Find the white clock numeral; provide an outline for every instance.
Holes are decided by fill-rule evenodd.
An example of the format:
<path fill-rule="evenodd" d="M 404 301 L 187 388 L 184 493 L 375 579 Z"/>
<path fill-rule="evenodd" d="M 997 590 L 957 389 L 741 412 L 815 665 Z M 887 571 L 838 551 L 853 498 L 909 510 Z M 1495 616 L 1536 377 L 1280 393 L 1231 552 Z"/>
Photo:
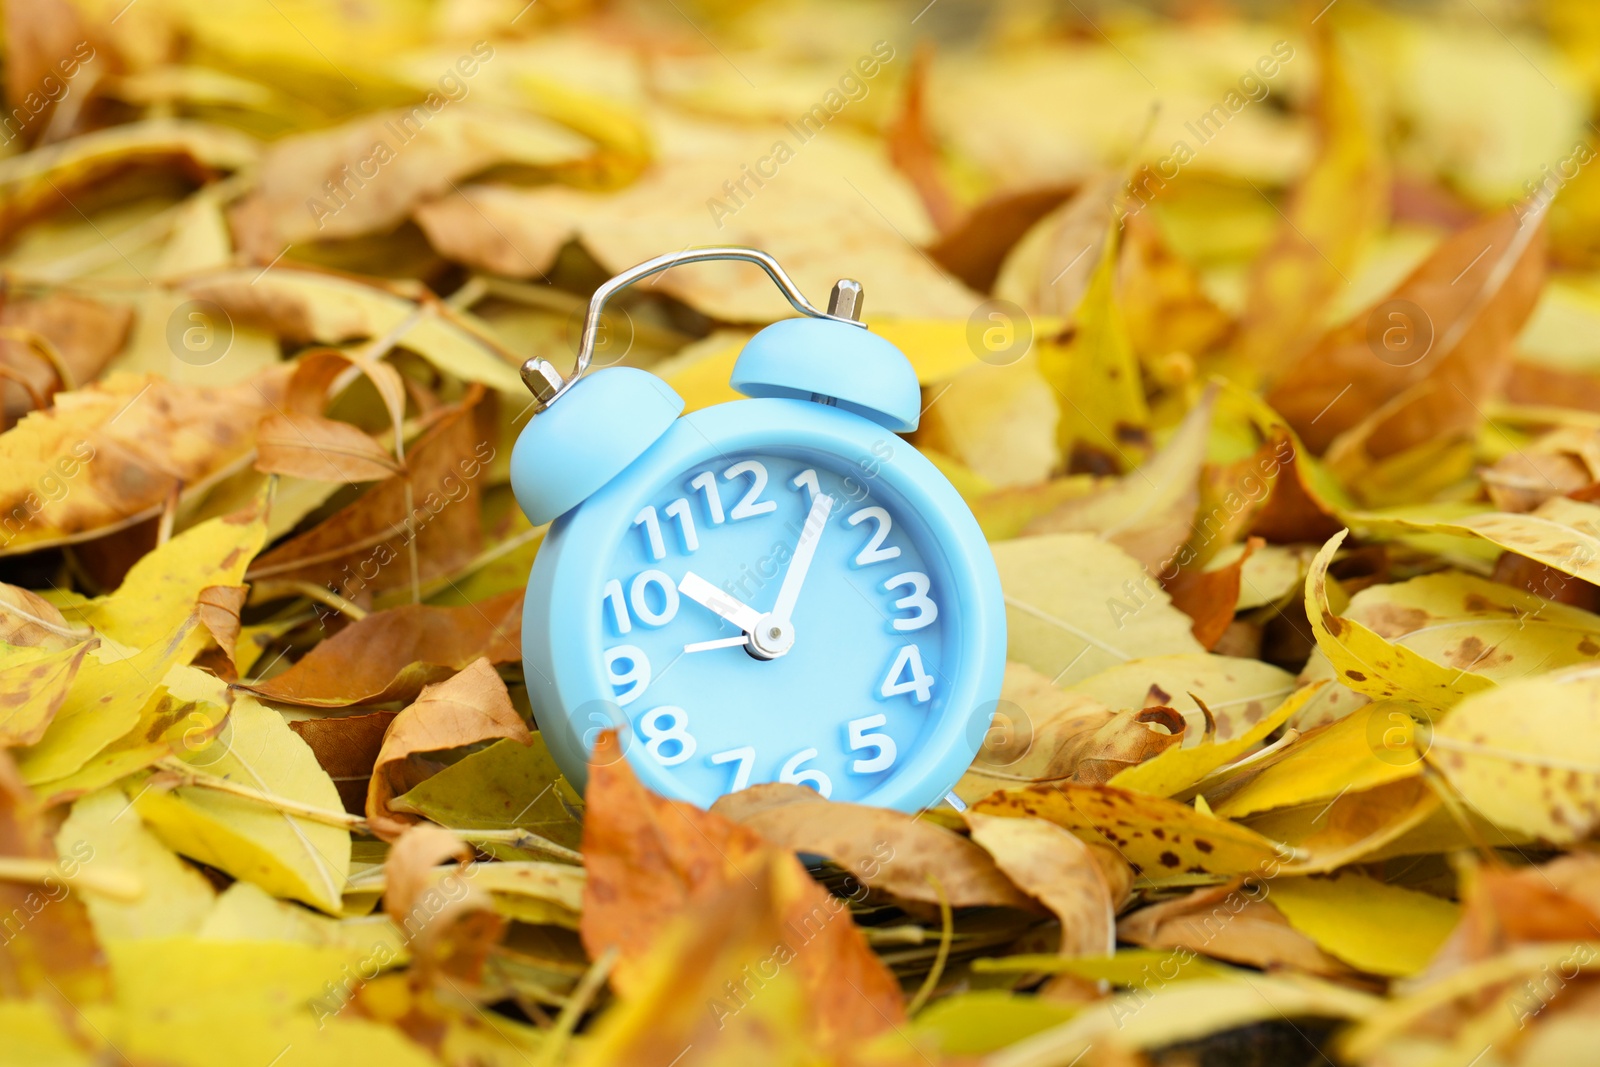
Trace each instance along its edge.
<path fill-rule="evenodd" d="M 745 746 L 715 754 L 709 757 L 711 763 L 715 765 L 738 762 L 729 792 L 736 792 L 744 789 L 748 786 L 755 758 L 755 750 L 753 746 Z"/>
<path fill-rule="evenodd" d="M 663 705 L 645 713 L 639 721 L 640 732 L 647 740 L 646 751 L 662 766 L 670 767 L 683 763 L 692 757 L 697 747 L 696 739 L 687 732 L 688 724 L 688 713 L 681 708 L 669 705 Z M 667 753 L 662 750 L 669 744 L 675 746 L 675 752 Z"/>
<path fill-rule="evenodd" d="M 760 495 L 767 485 L 769 475 L 764 464 L 752 460 L 734 464 L 723 472 L 724 479 L 731 481 L 746 475 L 751 476 L 751 485 L 739 502 L 728 513 L 729 518 L 736 521 L 774 512 L 777 508 L 776 501 L 759 501 Z"/>
<path fill-rule="evenodd" d="M 679 498 L 664 509 L 666 515 L 677 520 L 679 527 L 680 537 L 685 553 L 691 553 L 699 549 L 698 539 L 688 500 L 684 498 Z"/>
<path fill-rule="evenodd" d="M 877 714 L 850 721 L 847 725 L 850 749 L 856 752 L 864 748 L 876 748 L 877 754 L 868 759 L 857 759 L 852 762 L 852 770 L 856 773 L 867 774 L 880 772 L 892 767 L 897 757 L 897 747 L 892 737 L 882 732 L 871 733 L 866 731 L 886 725 L 887 717 L 883 714 Z"/>
<path fill-rule="evenodd" d="M 632 628 L 620 580 L 612 579 L 605 584 L 603 599 L 611 606 L 616 632 L 620 635 L 627 635 Z"/>
<path fill-rule="evenodd" d="M 872 506 L 855 511 L 846 519 L 852 527 L 869 520 L 875 524 L 875 528 L 866 545 L 856 556 L 854 562 L 856 566 L 864 566 L 899 557 L 902 551 L 897 547 L 884 548 L 884 543 L 892 527 L 892 521 L 889 514 L 883 507 Z"/>
<path fill-rule="evenodd" d="M 791 485 L 797 490 L 804 489 L 808 492 L 807 499 L 808 505 L 821 491 L 819 481 L 815 470 L 809 468 L 802 471 L 791 480 Z"/>
<path fill-rule="evenodd" d="M 778 781 L 787 783 L 812 786 L 824 799 L 831 797 L 832 787 L 831 779 L 823 772 L 815 769 L 800 770 L 800 765 L 818 756 L 818 749 L 808 748 L 794 755 L 781 768 Z"/>
<path fill-rule="evenodd" d="M 718 490 L 716 486 L 714 473 L 707 471 L 698 475 L 689 483 L 692 488 L 701 491 L 704 495 L 709 522 L 713 525 L 719 525 L 723 523 L 725 518 Z"/>
<path fill-rule="evenodd" d="M 665 548 L 657 512 L 654 506 L 645 506 L 632 521 L 635 526 L 643 526 L 649 552 L 654 560 L 662 560 L 665 555 Z"/>
<path fill-rule="evenodd" d="M 921 572 L 905 572 L 892 577 L 884 583 L 883 588 L 887 591 L 909 585 L 913 592 L 894 601 L 894 609 L 914 609 L 918 614 L 910 619 L 894 619 L 891 626 L 898 631 L 914 631 L 932 624 L 938 617 L 938 607 L 927 595 L 931 587 L 930 580 L 926 574 Z"/>
<path fill-rule="evenodd" d="M 880 689 L 880 694 L 885 698 L 912 692 L 915 702 L 924 703 L 930 699 L 934 679 L 925 672 L 919 648 L 916 644 L 908 644 L 899 649 Z M 909 680 L 900 681 L 900 676 L 909 671 Z"/>
<path fill-rule="evenodd" d="M 659 570 L 648 570 L 639 574 L 631 584 L 629 596 L 633 612 L 644 625 L 657 628 L 665 625 L 674 618 L 679 608 L 680 600 L 676 585 L 668 575 Z M 653 585 L 661 590 L 662 608 L 658 611 L 651 606 L 647 590 Z"/>
<path fill-rule="evenodd" d="M 616 699 L 617 706 L 625 706 L 637 698 L 650 685 L 651 675 L 650 661 L 642 650 L 632 645 L 619 645 L 607 650 L 604 655 L 605 666 L 609 682 L 617 692 Z M 619 671 L 617 667 L 618 661 L 624 661 L 628 664 L 627 668 Z"/>

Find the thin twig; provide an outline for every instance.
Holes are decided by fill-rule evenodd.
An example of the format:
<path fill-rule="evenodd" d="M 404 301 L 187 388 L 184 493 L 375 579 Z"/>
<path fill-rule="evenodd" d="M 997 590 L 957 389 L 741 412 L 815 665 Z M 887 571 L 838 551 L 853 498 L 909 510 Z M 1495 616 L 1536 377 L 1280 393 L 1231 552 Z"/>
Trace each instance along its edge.
<path fill-rule="evenodd" d="M 620 955 L 620 946 L 612 945 L 601 954 L 578 982 L 559 1014 L 552 1031 L 546 1034 L 537 1067 L 549 1067 L 558 1062 L 581 1016 L 588 1010 Z"/>
<path fill-rule="evenodd" d="M 519 828 L 501 829 L 465 829 L 451 827 L 451 831 L 472 844 L 504 844 L 520 850 L 547 854 L 574 863 L 582 863 L 581 853 L 558 844 L 548 839 Z"/>
<path fill-rule="evenodd" d="M 936 876 L 930 873 L 926 876 L 938 899 L 942 926 L 939 944 L 933 964 L 923 983 L 906 1008 L 907 1016 L 914 1017 L 930 999 L 942 977 L 949 955 L 953 938 L 953 916 L 947 893 Z"/>

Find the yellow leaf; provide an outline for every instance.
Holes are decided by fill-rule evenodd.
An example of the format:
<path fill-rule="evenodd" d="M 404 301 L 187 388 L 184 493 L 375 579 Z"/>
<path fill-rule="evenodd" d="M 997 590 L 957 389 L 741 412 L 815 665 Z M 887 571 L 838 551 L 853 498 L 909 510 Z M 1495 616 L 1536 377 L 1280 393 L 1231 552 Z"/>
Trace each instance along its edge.
<path fill-rule="evenodd" d="M 1299 689 L 1272 712 L 1258 720 L 1246 732 L 1227 740 L 1210 739 L 1195 747 L 1173 747 L 1144 762 L 1119 772 L 1108 784 L 1161 796 L 1173 796 L 1192 787 L 1214 771 L 1241 758 L 1303 707 L 1327 683 L 1317 682 Z"/>
<path fill-rule="evenodd" d="M 991 484 L 1003 488 L 1029 486 L 1044 481 L 1059 464 L 1054 436 L 1059 416 L 1048 383 L 1041 377 L 1037 358 L 1030 353 L 1007 365 L 973 365 L 930 392 L 916 440 L 918 444 L 948 454 Z"/>
<path fill-rule="evenodd" d="M 115 660 L 113 650 L 103 645 L 86 656 L 51 724 L 37 744 L 17 751 L 18 770 L 29 783 L 46 782 L 73 774 L 95 755 L 133 728 L 139 721 L 141 711 L 171 667 L 179 663 L 197 624 L 192 615 L 165 637 L 144 650 Z"/>
<path fill-rule="evenodd" d="M 1335 613 L 1329 599 L 1327 568 L 1347 533 L 1346 529 L 1329 540 L 1314 559 L 1306 582 L 1305 609 L 1321 650 L 1328 656 L 1341 683 L 1376 700 L 1394 697 L 1409 700 L 1431 710 L 1445 710 L 1470 693 L 1493 686 L 1492 680 L 1463 667 L 1448 668 L 1401 644 L 1392 642 L 1362 623 Z"/>
<path fill-rule="evenodd" d="M 1383 883 L 1352 870 L 1330 878 L 1296 877 L 1275 879 L 1268 884 L 1270 902 L 1295 927 L 1331 954 L 1367 972 L 1396 977 L 1412 976 L 1423 970 L 1455 926 L 1461 913 L 1459 905 L 1427 893 Z"/>
<path fill-rule="evenodd" d="M 1115 291 L 1118 242 L 1114 233 L 1105 241 L 1100 260 L 1078 312 L 1075 332 L 1069 341 L 1040 340 L 1040 371 L 1055 390 L 1060 414 L 1057 435 L 1060 456 L 1067 469 L 1084 469 L 1103 473 L 1132 470 L 1148 449 L 1150 419 L 1137 361 Z"/>
<path fill-rule="evenodd" d="M 1380 998 L 1327 981 L 1292 975 L 1273 976 L 1241 972 L 1227 977 L 1153 983 L 1096 1003 L 1069 1022 L 1011 1046 L 990 1061 L 998 1067 L 1026 1064 L 1070 1064 L 1095 1047 L 1155 1049 L 1262 1022 L 1301 1017 L 1360 1019 L 1374 1012 L 1384 1003 Z"/>
<path fill-rule="evenodd" d="M 385 915 L 335 919 L 275 898 L 252 882 L 238 881 L 223 891 L 203 914 L 197 914 L 194 935 L 198 940 L 225 942 L 288 942 L 345 950 L 357 956 L 395 966 L 405 962 L 409 954 L 402 931 Z"/>
<path fill-rule="evenodd" d="M 1210 387 L 1159 451 L 1144 465 L 1103 489 L 1070 500 L 1026 525 L 1024 534 L 1088 531 L 1123 548 L 1153 573 L 1169 576 L 1192 558 L 1178 551 L 1190 537 L 1200 499 L 1199 482 L 1217 389 Z"/>
<path fill-rule="evenodd" d="M 460 324 L 431 305 L 421 306 L 384 288 L 337 275 L 278 267 L 266 273 L 254 270 L 226 271 L 193 279 L 185 286 L 191 296 L 216 301 L 234 320 L 270 325 L 284 340 L 333 344 L 397 334 L 394 344 L 417 352 L 440 370 L 467 381 L 476 381 L 519 399 L 528 395 L 514 367 Z"/>
<path fill-rule="evenodd" d="M 154 643 L 195 612 L 202 590 L 211 586 L 240 584 L 249 564 L 264 543 L 267 527 L 258 507 L 255 514 L 208 520 L 178 535 L 137 560 L 115 592 L 64 610 L 64 614 L 123 644 L 141 649 Z M 210 639 L 205 629 L 197 628 L 186 643 L 179 659 L 186 664 Z"/>
<path fill-rule="evenodd" d="M 1436 728 L 1428 758 L 1476 811 L 1499 826 L 1563 843 L 1585 838 L 1597 822 L 1600 800 L 1600 672 L 1592 665 L 1508 683 L 1501 688 L 1467 698 Z"/>
<path fill-rule="evenodd" d="M 217 895 L 202 873 L 182 861 L 146 828 L 120 789 L 105 789 L 80 798 L 56 835 L 57 852 L 66 856 L 88 848 L 94 863 L 136 871 L 143 890 L 134 900 L 119 899 L 85 886 L 81 890 L 97 935 L 102 943 L 133 938 L 161 938 L 195 933 Z"/>
<path fill-rule="evenodd" d="M 126 168 L 131 161 L 185 163 L 235 172 L 256 163 L 260 147 L 252 137 L 222 126 L 168 119 L 155 119 L 96 130 L 0 161 L 0 235 L 9 238 L 21 222 L 57 205 L 61 199 Z"/>
<path fill-rule="evenodd" d="M 1195 737 L 1204 731 L 1203 717 L 1194 698 L 1199 697 L 1211 711 L 1216 724 L 1214 739 L 1223 743 L 1241 735 L 1296 690 L 1295 679 L 1286 671 L 1261 661 L 1200 652 L 1145 657 L 1111 667 L 1069 685 L 1070 691 L 1088 696 L 1113 709 L 1141 708 L 1155 704 L 1174 708 L 1186 717 Z"/>
<path fill-rule="evenodd" d="M 1111 787 L 1060 783 L 1004 790 L 980 801 L 972 807 L 973 812 L 1014 817 L 1035 816 L 1069 829 L 1090 843 L 1108 840 L 1134 869 L 1135 874 L 1154 882 L 1192 881 L 1248 872 L 1271 873 L 1285 857 L 1280 846 L 1246 827 L 1201 813 L 1175 801 Z"/>
<path fill-rule="evenodd" d="M 1282 755 L 1215 806 L 1216 813 L 1232 819 L 1275 808 L 1295 806 L 1336 797 L 1348 791 L 1361 791 L 1421 773 L 1421 757 L 1416 740 L 1417 728 L 1413 715 L 1425 714 L 1415 705 L 1393 700 L 1382 700 L 1364 705 L 1338 721 L 1309 732 L 1285 750 Z"/>
<path fill-rule="evenodd" d="M 136 723 L 68 775 L 37 783 L 34 790 L 48 803 L 64 802 L 105 787 L 176 752 L 219 754 L 226 750 L 229 736 L 227 717 L 231 696 L 227 684 L 210 673 L 177 662 L 168 669 L 156 691 L 139 712 Z"/>
<path fill-rule="evenodd" d="M 1318 154 L 1309 171 L 1301 178 L 1283 214 L 1283 223 L 1272 245 L 1252 265 L 1237 351 L 1246 365 L 1262 375 L 1290 365 L 1321 333 L 1323 315 L 1355 269 L 1362 251 L 1384 222 L 1389 196 L 1387 171 L 1368 104 L 1362 98 L 1363 82 L 1351 68 L 1330 20 L 1315 28 L 1319 77 L 1315 114 L 1319 137 Z"/>
<path fill-rule="evenodd" d="M 1398 845 L 1440 812 L 1441 802 L 1420 776 L 1412 776 L 1367 790 L 1345 793 L 1330 803 L 1319 801 L 1300 807 L 1275 810 L 1247 820 L 1252 828 L 1294 848 L 1298 858 L 1283 868 L 1283 874 L 1326 873 L 1358 860 L 1442 851 L 1454 846 L 1431 847 L 1427 844 L 1406 848 Z"/>
<path fill-rule="evenodd" d="M 64 649 L 41 647 L 20 649 L 0 645 L 0 708 L 4 708 L 4 717 L 0 719 L 0 747 L 27 745 L 38 742 L 65 700 L 85 656 L 98 642 L 92 639 Z"/>
<path fill-rule="evenodd" d="M 348 875 L 351 845 L 349 831 L 284 813 L 262 803 L 195 786 L 181 786 L 168 792 L 130 781 L 126 787 L 146 824 L 174 850 L 256 884 L 274 895 L 296 899 L 337 915 L 340 910 L 340 896 Z M 343 811 L 337 790 L 310 750 L 277 713 L 247 694 L 238 694 L 230 716 L 231 732 L 226 753 L 207 751 L 186 758 L 210 774 L 224 776 L 252 789 L 330 811 Z"/>
<path fill-rule="evenodd" d="M 1555 495 L 1530 513 L 1481 512 L 1450 520 L 1426 520 L 1364 512 L 1349 513 L 1347 519 L 1374 535 L 1401 530 L 1476 538 L 1592 583 L 1600 583 L 1600 507 Z"/>
<path fill-rule="evenodd" d="M 1191 619 L 1173 607 L 1159 583 L 1122 550 L 1088 533 L 1046 535 L 1001 542 L 992 546 L 1007 602 L 1008 658 L 1027 664 L 1059 685 L 1090 677 L 1109 667 L 1144 656 L 1204 652 L 1191 633 Z"/>
<path fill-rule="evenodd" d="M 247 461 L 253 449 L 257 421 L 281 395 L 288 368 L 276 369 L 240 385 L 218 388 L 180 385 L 143 375 L 114 374 L 82 389 L 56 395 L 53 407 L 31 413 L 0 437 L 0 513 L 30 515 L 29 521 L 0 547 L 0 556 L 93 539 L 160 514 L 171 492 L 180 492 L 185 499 L 199 495 Z M 54 478 L 65 482 L 69 491 L 53 504 L 38 507 L 37 486 Z"/>
<path fill-rule="evenodd" d="M 927 1041 L 944 1054 L 975 1056 L 997 1051 L 1022 1039 L 1070 1020 L 1080 1009 L 1074 1005 L 1050 1000 L 1044 997 L 994 989 L 975 989 L 943 997 L 918 1014 L 908 1031 L 915 1042 Z"/>

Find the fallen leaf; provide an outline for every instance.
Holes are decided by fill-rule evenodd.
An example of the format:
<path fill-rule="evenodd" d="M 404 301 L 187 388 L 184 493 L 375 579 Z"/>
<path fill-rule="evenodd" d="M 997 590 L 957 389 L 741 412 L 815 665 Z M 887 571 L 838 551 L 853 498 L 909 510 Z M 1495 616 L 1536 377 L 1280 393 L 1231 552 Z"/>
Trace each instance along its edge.
<path fill-rule="evenodd" d="M 515 166 L 549 175 L 577 166 L 594 148 L 587 139 L 536 115 L 519 114 L 468 104 L 451 106 L 447 97 L 435 93 L 414 108 L 364 115 L 342 126 L 281 138 L 263 152 L 256 189 L 230 212 L 233 230 L 244 251 L 265 262 L 289 245 L 310 240 L 335 240 L 394 228 L 420 204 L 456 187 L 456 183 L 496 166 Z"/>
<path fill-rule="evenodd" d="M 275 701 L 311 706 L 340 707 L 414 699 L 427 684 L 439 681 L 481 657 L 494 664 L 520 661 L 522 593 L 520 588 L 471 606 L 447 608 L 413 604 L 372 613 L 317 645 L 291 667 L 270 679 L 241 686 Z"/>
<path fill-rule="evenodd" d="M 1165 576 L 1179 549 L 1189 538 L 1199 500 L 1198 482 L 1216 391 L 1209 388 L 1162 448 L 1144 464 L 1106 488 L 1068 500 L 1054 510 L 1031 521 L 1024 527 L 1023 534 L 1089 532 L 1124 549 L 1148 571 Z"/>
<path fill-rule="evenodd" d="M 1121 920 L 1115 929 L 1118 939 L 1152 949 L 1161 949 L 1225 960 L 1271 971 L 1286 971 L 1332 978 L 1349 978 L 1351 969 L 1318 946 L 1310 937 L 1296 929 L 1274 905 L 1273 895 L 1279 882 L 1248 879 L 1193 891 L 1184 896 L 1139 909 Z"/>
<path fill-rule="evenodd" d="M 1600 676 L 1592 664 L 1522 679 L 1465 699 L 1434 730 L 1428 758 L 1470 805 L 1494 823 L 1556 842 L 1574 841 L 1585 837 L 1597 821 L 1596 803 L 1600 796 L 1600 755 L 1591 723 L 1600 712 Z"/>
<path fill-rule="evenodd" d="M 170 495 L 195 496 L 250 459 L 257 421 L 280 395 L 288 374 L 275 370 L 243 385 L 221 388 L 182 386 L 155 379 L 116 374 L 79 390 L 57 395 L 52 408 L 27 415 L 14 428 L 0 435 L 0 514 L 26 517 L 0 547 L 0 556 L 84 541 L 116 532 L 159 513 Z M 66 483 L 71 491 L 50 503 L 38 494 L 55 479 Z"/>
<path fill-rule="evenodd" d="M 1327 22 L 1313 34 L 1318 66 L 1317 94 L 1313 112 L 1318 138 L 1317 156 L 1295 188 L 1283 213 L 1283 223 L 1269 248 L 1252 263 L 1237 349 L 1245 364 L 1270 379 L 1278 367 L 1293 367 L 1316 338 L 1329 306 L 1388 213 L 1388 175 L 1371 103 L 1364 98 L 1362 81 L 1345 54 L 1347 45 Z"/>
<path fill-rule="evenodd" d="M 385 840 L 393 840 L 419 821 L 415 815 L 393 812 L 389 805 L 393 797 L 406 791 L 405 762 L 417 754 L 453 749 L 493 739 L 512 739 L 528 745 L 532 739 L 526 725 L 512 704 L 506 688 L 488 659 L 478 658 L 449 679 L 424 687 L 418 697 L 389 724 L 374 764 L 366 799 L 366 816 L 373 833 Z"/>
<path fill-rule="evenodd" d="M 1246 731 L 1226 740 L 1208 739 L 1193 747 L 1172 747 L 1145 761 L 1121 771 L 1109 781 L 1113 786 L 1164 796 L 1174 796 L 1196 785 L 1212 773 L 1242 758 L 1298 712 L 1319 692 L 1326 682 L 1317 682 L 1297 690 L 1273 711 L 1256 722 Z"/>
<path fill-rule="evenodd" d="M 1229 741 L 1245 733 L 1296 690 L 1295 679 L 1282 669 L 1257 660 L 1200 652 L 1143 657 L 1111 667 L 1073 683 L 1070 688 L 1109 707 L 1129 708 L 1152 706 L 1170 706 L 1187 721 L 1192 739 L 1210 733 L 1216 741 Z M 1199 701 L 1204 703 L 1214 728 L 1206 723 L 1207 712 L 1201 711 Z"/>
<path fill-rule="evenodd" d="M 1447 667 L 1418 652 L 1388 639 L 1359 621 L 1335 614 L 1329 601 L 1327 569 L 1348 531 L 1343 531 L 1327 541 L 1314 560 L 1306 582 L 1305 608 L 1320 649 L 1330 658 L 1340 682 L 1374 699 L 1400 698 L 1433 710 L 1446 710 L 1468 694 L 1493 686 L 1493 681 L 1469 669 L 1478 656 L 1471 655 L 1455 668 Z"/>
<path fill-rule="evenodd" d="M 258 430 L 258 451 L 255 465 L 257 470 L 319 480 L 348 483 L 380 480 L 402 472 L 399 462 L 370 436 L 350 424 L 314 415 L 301 414 L 291 415 L 274 414 L 263 421 Z"/>
<path fill-rule="evenodd" d="M 439 771 L 390 802 L 391 810 L 421 816 L 463 832 L 471 830 L 526 831 L 565 849 L 576 849 L 580 842 L 582 802 L 577 792 L 562 775 L 541 738 L 536 734 L 531 745 L 508 739 L 495 742 Z M 524 853 L 514 840 L 501 843 L 482 841 L 478 844 L 486 852 L 505 860 L 523 859 Z"/>
<path fill-rule="evenodd" d="M 311 748 L 319 763 L 335 783 L 346 811 L 364 815 L 370 779 L 388 728 L 398 713 L 393 711 L 375 711 L 364 714 L 350 714 L 288 719 L 288 725 Z"/>
<path fill-rule="evenodd" d="M 1099 260 L 1077 313 L 1077 320 L 1070 338 L 1039 340 L 1040 370 L 1056 392 L 1060 415 L 1056 434 L 1062 463 L 1067 470 L 1110 474 L 1136 468 L 1149 445 L 1149 411 L 1140 380 L 1140 370 L 1115 289 L 1118 242 L 1114 230 L 1099 252 Z"/>
<path fill-rule="evenodd" d="M 1421 749 L 1426 742 L 1426 712 L 1416 705 L 1396 700 L 1379 700 L 1358 708 L 1342 720 L 1309 730 L 1280 753 L 1278 758 L 1213 804 L 1215 812 L 1226 817 L 1237 818 L 1271 809 L 1331 800 L 1349 791 L 1361 791 L 1421 773 Z"/>
<path fill-rule="evenodd" d="M 787 969 L 810 1006 L 808 1030 L 826 1045 L 871 1037 L 904 1021 L 901 992 L 886 968 L 872 955 L 848 914 L 845 903 L 812 883 L 792 855 L 776 850 L 751 831 L 713 814 L 650 794 L 638 782 L 622 755 L 614 732 L 606 732 L 597 742 L 590 766 L 583 848 L 588 871 L 581 931 L 586 949 L 595 957 L 613 945 L 621 952 L 610 979 L 624 1000 L 640 999 L 661 986 L 662 963 L 651 964 L 652 948 L 662 952 L 674 920 L 686 915 L 711 916 L 728 888 L 758 877 L 772 887 L 771 916 L 784 944 L 793 936 L 802 943 L 790 947 Z"/>
<path fill-rule="evenodd" d="M 1489 216 L 1450 237 L 1388 297 L 1388 301 L 1332 330 L 1282 377 L 1265 399 L 1287 418 L 1310 448 L 1321 453 L 1344 434 L 1343 448 L 1380 460 L 1436 438 L 1476 427 L 1478 407 L 1509 370 L 1512 341 L 1528 317 L 1543 280 L 1543 215 L 1522 220 L 1510 210 Z"/>
<path fill-rule="evenodd" d="M 474 417 L 475 394 L 436 421 L 412 446 L 404 472 L 384 479 L 316 526 L 257 557 L 246 576 L 251 579 L 303 580 L 323 585 L 345 597 L 362 596 L 449 575 L 471 560 L 482 545 L 480 474 L 496 452 L 492 444 L 480 437 Z"/>
<path fill-rule="evenodd" d="M 1199 570 L 1179 571 L 1178 577 L 1164 584 L 1175 605 L 1194 620 L 1192 630 L 1196 638 L 1207 651 L 1215 648 L 1233 619 L 1240 600 L 1244 568 L 1256 550 L 1265 545 L 1261 538 L 1251 537 L 1243 547 L 1243 551 L 1222 565 Z"/>
<path fill-rule="evenodd" d="M 1037 785 L 1005 790 L 978 802 L 970 809 L 976 813 L 1045 819 L 1073 832 L 1090 843 L 1098 843 L 1091 833 L 1110 842 L 1139 876 L 1151 881 L 1175 880 L 1185 876 L 1217 876 L 1249 872 L 1270 873 L 1284 860 L 1272 841 L 1243 826 L 1207 815 L 1174 801 L 1104 785 Z"/>
<path fill-rule="evenodd" d="M 0 390 L 4 398 L 3 411 L 8 423 L 31 409 L 46 407 L 53 394 L 95 380 L 124 345 L 133 317 L 127 306 L 102 303 L 79 294 L 56 291 L 40 297 L 9 295 L 0 309 L 0 364 L 10 369 L 10 378 Z"/>
<path fill-rule="evenodd" d="M 1089 677 L 1109 666 L 1143 656 L 1202 651 L 1190 632 L 1189 618 L 1174 608 L 1158 583 L 1122 550 L 1086 533 L 1047 535 L 997 543 L 992 548 L 1007 600 L 1008 657 L 1034 668 L 1059 685 Z"/>
<path fill-rule="evenodd" d="M 823 802 L 815 792 L 800 785 L 759 784 L 721 798 L 710 810 L 750 829 L 768 842 L 795 852 L 821 855 L 833 860 L 866 884 L 902 899 L 937 905 L 942 897 L 953 907 L 996 905 L 1017 908 L 1031 907 L 984 850 L 961 835 L 905 813 L 868 806 Z"/>
<path fill-rule="evenodd" d="M 43 648 L 21 650 L 6 648 L 0 662 L 0 747 L 25 746 L 38 743 L 68 695 L 70 687 L 87 653 L 99 643 L 92 638 L 78 645 L 58 650 Z"/>
<path fill-rule="evenodd" d="M 1061 923 L 1060 954 L 1067 956 L 1090 956 L 1114 953 L 1116 944 L 1115 908 L 1123 893 L 1113 895 L 1109 881 L 1091 847 L 1071 833 L 1045 820 L 1004 818 L 969 812 L 966 817 L 972 831 L 972 839 L 990 854 L 999 868 L 1022 890 L 1050 909 Z M 1130 874 L 1119 888 L 1125 890 Z"/>
<path fill-rule="evenodd" d="M 384 912 L 414 950 L 424 976 L 430 977 L 436 967 L 449 986 L 459 989 L 457 982 L 475 986 L 482 982 L 485 959 L 502 934 L 505 925 L 493 912 L 487 893 L 471 880 L 472 847 L 449 831 L 429 824 L 417 824 L 395 833 L 384 866 L 385 879 Z M 448 859 L 459 861 L 456 869 L 443 877 L 452 884 L 443 892 L 432 885 L 435 866 Z"/>
<path fill-rule="evenodd" d="M 269 804 L 190 784 L 164 789 L 157 783 L 128 781 L 124 789 L 143 822 L 173 850 L 256 884 L 272 894 L 298 900 L 333 914 L 339 914 L 341 894 L 349 874 L 350 831 L 274 808 Z M 205 775 L 228 778 L 257 792 L 326 811 L 339 811 L 338 792 L 311 752 L 273 711 L 246 694 L 233 703 L 228 750 L 179 758 L 199 765 Z"/>
<path fill-rule="evenodd" d="M 1389 885 L 1350 870 L 1329 878 L 1298 877 L 1277 879 L 1269 884 L 1271 904 L 1298 930 L 1315 940 L 1327 952 L 1362 970 L 1380 975 L 1406 977 L 1421 972 L 1459 920 L 1460 908 L 1452 902 L 1401 886 Z"/>

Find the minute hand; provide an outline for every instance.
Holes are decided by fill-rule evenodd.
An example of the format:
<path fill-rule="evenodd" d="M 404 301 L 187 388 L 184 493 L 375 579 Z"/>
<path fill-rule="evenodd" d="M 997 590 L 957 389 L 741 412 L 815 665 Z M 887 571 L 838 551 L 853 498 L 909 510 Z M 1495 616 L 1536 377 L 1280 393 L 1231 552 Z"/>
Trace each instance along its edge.
<path fill-rule="evenodd" d="M 789 622 L 807 573 L 834 503 L 832 496 L 818 493 L 813 500 L 771 613 L 772 619 L 782 622 Z"/>

